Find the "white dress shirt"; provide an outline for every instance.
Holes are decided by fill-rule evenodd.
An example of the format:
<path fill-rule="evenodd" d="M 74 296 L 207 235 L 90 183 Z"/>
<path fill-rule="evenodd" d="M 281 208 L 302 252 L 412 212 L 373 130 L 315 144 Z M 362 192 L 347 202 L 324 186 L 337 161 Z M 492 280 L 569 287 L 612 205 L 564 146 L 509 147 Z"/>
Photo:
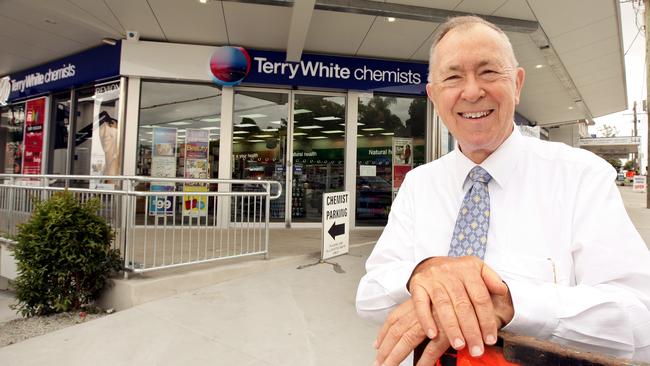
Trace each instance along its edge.
<path fill-rule="evenodd" d="M 650 361 L 650 252 L 628 217 L 615 182 L 616 173 L 608 163 L 587 151 L 523 136 L 516 127 L 509 138 L 480 165 L 492 176 L 489 187 L 491 211 L 485 262 L 498 273 L 509 286 L 515 311 L 514 318 L 503 330 L 622 357 Z M 382 323 L 390 311 L 410 297 L 406 284 L 416 264 L 429 257 L 447 255 L 457 215 L 465 194 L 471 185 L 466 177 L 474 164 L 457 149 L 439 159 L 417 168 L 408 173 L 392 206 L 387 225 L 366 264 L 367 273 L 360 281 L 356 302 L 358 312 L 363 317 Z M 409 358 L 403 365 L 412 364 Z"/>

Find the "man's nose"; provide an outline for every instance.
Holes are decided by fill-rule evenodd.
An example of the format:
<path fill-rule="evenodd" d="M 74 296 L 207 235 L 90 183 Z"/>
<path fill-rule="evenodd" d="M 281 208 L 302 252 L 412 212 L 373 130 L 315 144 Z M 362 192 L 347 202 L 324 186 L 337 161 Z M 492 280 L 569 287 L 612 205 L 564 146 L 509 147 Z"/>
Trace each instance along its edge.
<path fill-rule="evenodd" d="M 473 76 L 467 77 L 463 86 L 462 98 L 470 102 L 475 102 L 479 100 L 484 96 L 485 92 L 480 84 L 477 79 Z"/>

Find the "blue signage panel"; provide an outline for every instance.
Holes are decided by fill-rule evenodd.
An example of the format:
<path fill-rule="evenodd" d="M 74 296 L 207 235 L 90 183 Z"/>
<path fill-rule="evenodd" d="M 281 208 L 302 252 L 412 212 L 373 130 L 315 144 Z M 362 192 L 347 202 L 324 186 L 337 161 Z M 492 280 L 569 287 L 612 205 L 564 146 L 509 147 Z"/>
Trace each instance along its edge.
<path fill-rule="evenodd" d="M 250 83 L 329 88 L 352 90 L 365 90 L 379 92 L 385 92 L 424 95 L 428 69 L 428 65 L 423 63 L 414 63 L 349 57 L 303 54 L 300 62 L 287 62 L 285 53 L 268 51 L 248 50 L 251 60 L 250 71 L 244 82 Z"/>
<path fill-rule="evenodd" d="M 67 57 L 21 72 L 10 75 L 11 83 L 11 92 L 9 96 L 9 101 L 69 88 L 119 75 L 120 71 L 120 59 L 121 41 L 114 46 L 104 45 Z"/>

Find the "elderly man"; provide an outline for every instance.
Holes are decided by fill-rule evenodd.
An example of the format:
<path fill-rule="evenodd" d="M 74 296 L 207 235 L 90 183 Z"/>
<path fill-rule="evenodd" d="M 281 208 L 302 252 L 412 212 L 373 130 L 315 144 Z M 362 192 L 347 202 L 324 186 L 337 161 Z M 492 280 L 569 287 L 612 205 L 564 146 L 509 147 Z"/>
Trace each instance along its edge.
<path fill-rule="evenodd" d="M 412 365 L 409 354 L 420 342 L 429 341 L 418 365 L 432 365 L 450 346 L 479 358 L 487 346 L 495 344 L 499 329 L 627 358 L 650 360 L 650 253 L 628 217 L 614 182 L 616 175 L 610 164 L 586 151 L 522 136 L 512 122 L 526 73 L 518 65 L 511 45 L 503 30 L 477 17 L 453 18 L 441 26 L 431 51 L 427 93 L 443 121 L 458 143 L 458 149 L 437 160 L 409 172 L 392 207 L 387 226 L 367 262 L 367 273 L 358 285 L 357 308 L 360 316 L 384 323 L 376 343 L 378 365 Z"/>

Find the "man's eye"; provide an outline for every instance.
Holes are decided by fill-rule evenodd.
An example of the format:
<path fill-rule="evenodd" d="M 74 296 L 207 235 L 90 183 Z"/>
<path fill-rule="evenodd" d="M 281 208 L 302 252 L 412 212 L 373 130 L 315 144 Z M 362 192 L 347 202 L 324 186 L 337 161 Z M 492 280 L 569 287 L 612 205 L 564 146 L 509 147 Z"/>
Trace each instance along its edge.
<path fill-rule="evenodd" d="M 450 75 L 452 76 L 448 76 L 443 80 L 446 81 L 450 81 L 455 80 L 461 78 L 457 75 Z"/>
<path fill-rule="evenodd" d="M 497 72 L 493 70 L 485 70 L 480 73 L 484 75 L 489 74 L 493 74 Z"/>

